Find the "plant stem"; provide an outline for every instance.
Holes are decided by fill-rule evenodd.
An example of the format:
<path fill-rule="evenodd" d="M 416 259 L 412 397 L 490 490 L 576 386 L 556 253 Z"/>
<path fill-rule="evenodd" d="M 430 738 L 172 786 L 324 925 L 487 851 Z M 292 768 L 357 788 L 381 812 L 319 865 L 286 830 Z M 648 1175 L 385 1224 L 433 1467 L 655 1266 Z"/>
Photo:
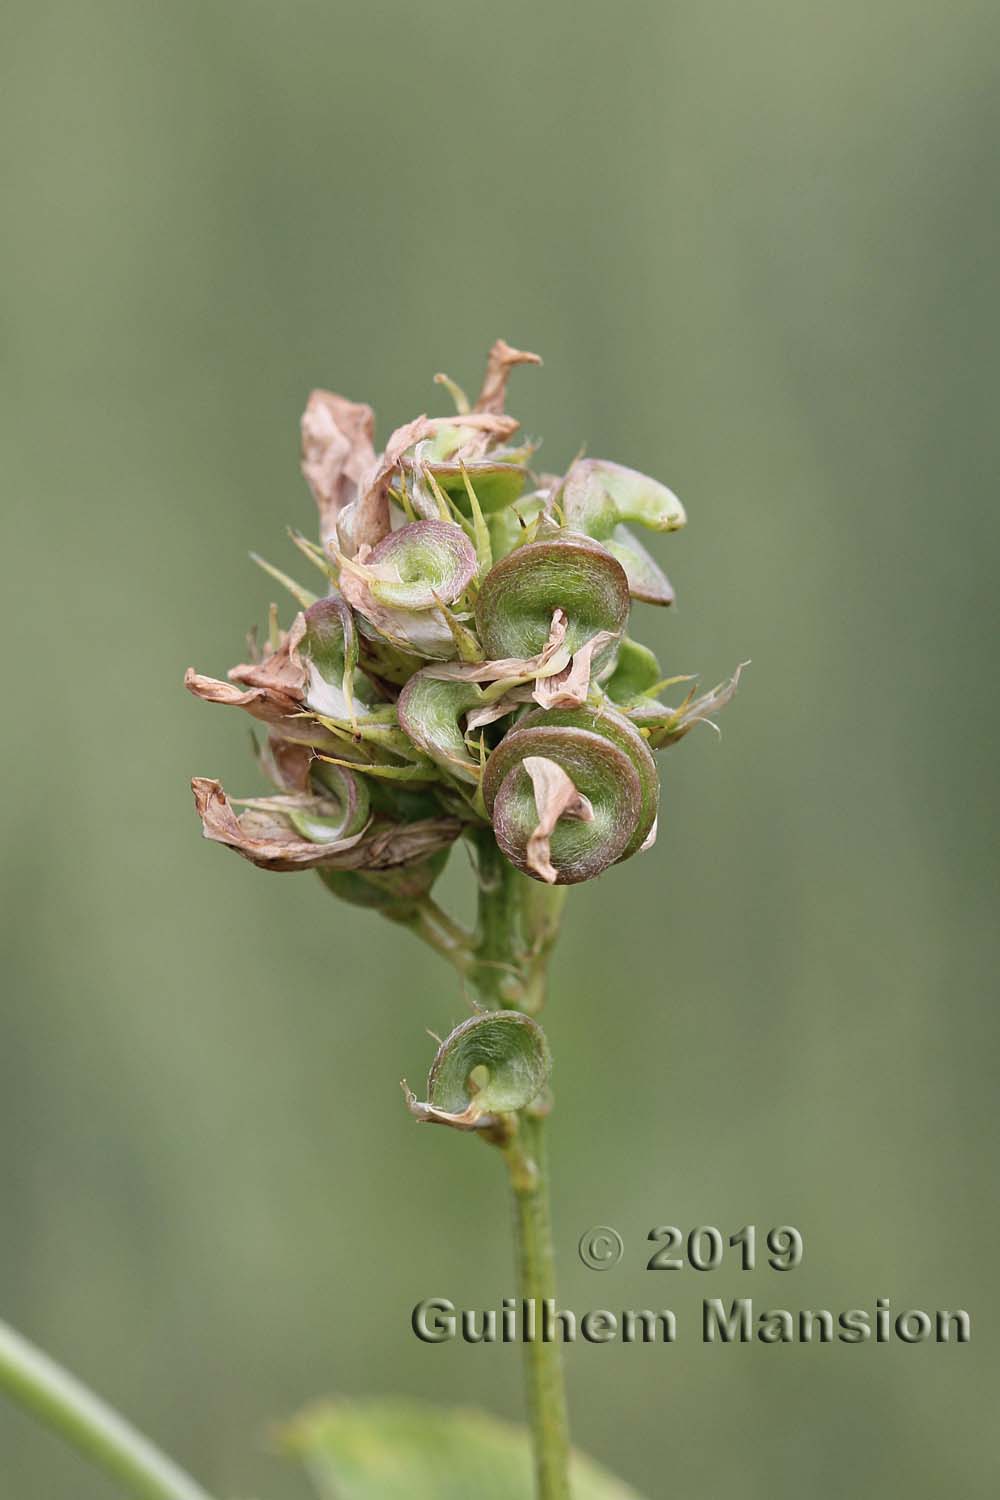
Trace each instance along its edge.
<path fill-rule="evenodd" d="M 484 1002 L 535 1012 L 543 1005 L 547 958 L 557 936 L 564 891 L 546 888 L 520 874 L 499 852 L 491 829 L 476 840 L 479 887 L 477 968 L 470 974 Z M 547 1298 L 555 1300 L 555 1277 L 543 1115 L 522 1111 L 502 1145 L 513 1195 L 518 1289 L 521 1305 L 533 1304 L 536 1320 Z M 524 1344 L 527 1412 L 533 1443 L 537 1500 L 570 1500 L 568 1422 L 560 1346 L 537 1338 Z"/>
<path fill-rule="evenodd" d="M 119 1481 L 124 1489 L 142 1500 L 210 1500 L 207 1492 L 90 1390 L 11 1328 L 0 1321 L 0 1388 Z"/>
<path fill-rule="evenodd" d="M 533 1303 L 536 1321 L 546 1299 L 555 1299 L 554 1257 L 549 1202 L 549 1184 L 543 1118 L 525 1113 L 520 1116 L 519 1131 L 505 1151 L 513 1194 L 517 1269 L 521 1302 Z M 536 1337 L 524 1345 L 527 1407 L 533 1442 L 537 1498 L 541 1500 L 570 1500 L 568 1419 L 560 1347 L 557 1341 L 545 1342 Z"/>

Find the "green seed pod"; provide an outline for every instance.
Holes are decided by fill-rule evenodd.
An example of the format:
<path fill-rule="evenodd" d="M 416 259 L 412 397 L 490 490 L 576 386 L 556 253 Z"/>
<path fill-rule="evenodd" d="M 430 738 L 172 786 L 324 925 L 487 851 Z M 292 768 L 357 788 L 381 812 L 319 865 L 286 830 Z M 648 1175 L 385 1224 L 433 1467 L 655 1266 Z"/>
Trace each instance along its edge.
<path fill-rule="evenodd" d="M 435 679 L 430 673 L 422 671 L 414 675 L 404 687 L 397 702 L 398 723 L 412 742 L 440 766 L 465 781 L 478 783 L 481 766 L 469 754 L 459 721 L 462 715 L 481 705 L 485 696 L 482 689 L 473 681 Z"/>
<path fill-rule="evenodd" d="M 482 787 L 484 802 L 492 821 L 497 842 L 506 857 L 527 875 L 555 884 L 574 884 L 594 877 L 641 845 L 651 826 L 649 811 L 650 794 L 633 761 L 631 739 L 628 750 L 591 726 L 599 719 L 583 714 L 587 727 L 575 722 L 581 710 L 531 713 L 504 737 L 485 763 Z M 555 824 L 545 833 L 548 796 L 539 792 L 538 769 L 524 762 L 538 760 L 555 763 L 587 806 L 559 805 L 559 787 L 552 788 Z"/>
<path fill-rule="evenodd" d="M 571 466 L 558 497 L 567 525 L 601 541 L 621 564 L 627 576 L 632 598 L 663 606 L 674 602 L 674 589 L 656 561 L 622 522 L 632 521 L 658 531 L 673 531 L 686 523 L 685 510 L 675 495 L 662 484 L 629 468 L 603 460 L 579 459 Z"/>
<path fill-rule="evenodd" d="M 431 609 L 441 602 L 451 603 L 459 598 L 476 575 L 477 561 L 474 547 L 458 525 L 441 520 L 421 520 L 402 527 L 386 536 L 367 556 L 359 569 L 375 599 L 387 607 L 408 610 Z"/>
<path fill-rule="evenodd" d="M 651 691 L 661 682 L 662 674 L 658 660 L 651 649 L 625 635 L 620 643 L 614 670 L 605 683 L 605 689 L 609 697 L 617 704 L 626 704 Z"/>
<path fill-rule="evenodd" d="M 544 728 L 559 727 L 587 731 L 602 736 L 627 755 L 639 779 L 641 791 L 641 804 L 635 829 L 619 859 L 629 858 L 643 847 L 652 832 L 657 817 L 660 785 L 657 765 L 643 736 L 623 715 L 605 704 L 600 709 L 580 708 L 532 712 L 518 722 L 515 731 L 527 733 L 536 727 Z"/>
<path fill-rule="evenodd" d="M 513 1113 L 530 1105 L 543 1090 L 551 1074 L 551 1058 L 546 1038 L 539 1024 L 521 1012 L 500 1010 L 474 1016 L 454 1029 L 439 1047 L 428 1076 L 428 1102 L 422 1104 L 403 1083 L 409 1109 L 421 1122 L 440 1123 L 467 1130 L 493 1125 L 497 1115 Z"/>
<path fill-rule="evenodd" d="M 362 550 L 356 560 L 340 556 L 342 592 L 350 605 L 392 646 L 430 658 L 446 660 L 456 654 L 456 631 L 462 632 L 461 622 L 446 612 L 446 606 L 458 600 L 476 576 L 478 564 L 475 548 L 458 525 L 446 521 L 419 520 L 388 534 L 371 551 Z"/>
<path fill-rule="evenodd" d="M 620 562 L 627 576 L 631 596 L 643 602 L 667 607 L 674 602 L 676 596 L 670 581 L 649 552 L 625 526 L 618 526 L 604 542 L 606 549 Z"/>
<path fill-rule="evenodd" d="M 315 843 L 334 843 L 363 831 L 370 821 L 371 805 L 369 790 L 363 778 L 338 765 L 316 759 L 311 768 L 311 778 L 320 794 L 315 808 L 289 808 L 287 815 L 292 825 L 303 838 Z"/>
<path fill-rule="evenodd" d="M 686 514 L 680 501 L 666 486 L 639 472 L 612 462 L 594 459 L 577 459 L 568 472 L 559 498 L 568 526 L 601 540 L 609 538 L 622 523 L 634 522 L 657 531 L 672 531 L 686 525 Z"/>
<path fill-rule="evenodd" d="M 618 636 L 623 632 L 629 611 L 628 581 L 621 566 L 606 550 L 585 536 L 569 533 L 558 534 L 523 545 L 500 560 L 483 579 L 476 605 L 476 620 L 480 639 L 489 659 L 530 658 L 542 652 L 548 639 L 555 610 L 563 609 L 569 622 L 564 646 L 571 655 L 599 631 Z"/>
<path fill-rule="evenodd" d="M 306 662 L 309 678 L 306 691 L 306 703 L 313 711 L 338 720 L 352 720 L 359 709 L 371 707 L 372 693 L 356 675 L 359 655 L 357 633 L 352 612 L 344 600 L 331 595 L 309 607 L 304 614 L 305 632 L 298 650 Z"/>
<path fill-rule="evenodd" d="M 421 506 L 433 507 L 433 501 L 422 485 L 423 471 L 429 472 L 449 499 L 463 515 L 471 516 L 472 512 L 465 481 L 464 469 L 474 490 L 478 502 L 484 514 L 492 514 L 502 510 L 519 499 L 525 489 L 528 477 L 527 463 L 532 455 L 532 448 L 526 445 L 516 449 L 504 450 L 485 459 L 466 461 L 435 458 L 432 443 L 417 444 L 413 456 L 403 460 L 402 468 L 410 479 Z"/>

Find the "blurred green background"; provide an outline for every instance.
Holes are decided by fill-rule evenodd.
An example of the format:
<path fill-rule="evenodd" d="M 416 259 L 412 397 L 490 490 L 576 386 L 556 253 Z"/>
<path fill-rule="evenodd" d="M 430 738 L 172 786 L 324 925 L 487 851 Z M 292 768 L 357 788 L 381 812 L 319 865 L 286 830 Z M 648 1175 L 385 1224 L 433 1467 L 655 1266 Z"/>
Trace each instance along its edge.
<path fill-rule="evenodd" d="M 517 1349 L 419 1345 L 408 1328 L 412 1303 L 431 1294 L 485 1308 L 513 1289 L 500 1162 L 467 1140 L 412 1127 L 396 1080 L 422 1077 L 437 1032 L 465 1014 L 451 975 L 386 923 L 333 903 L 312 876 L 267 877 L 199 838 L 187 778 L 219 774 L 235 792 L 256 787 L 243 718 L 197 704 L 180 687 L 186 665 L 221 676 L 275 591 L 245 556 L 251 546 L 289 566 L 285 523 L 312 527 L 312 503 L 297 471 L 297 419 L 310 386 L 321 383 L 377 406 L 380 432 L 441 401 L 436 369 L 474 386 L 496 335 L 544 354 L 545 369 L 515 374 L 512 405 L 558 468 L 581 446 L 665 478 L 688 504 L 689 530 L 655 545 L 681 596 L 675 615 L 640 607 L 635 625 L 670 669 L 718 677 L 753 658 L 720 743 L 703 730 L 665 758 L 665 812 L 656 849 L 573 896 L 547 1024 L 557 1060 L 553 1150 L 562 1301 L 571 1308 L 673 1306 L 683 1327 L 675 1348 L 573 1347 L 567 1358 L 575 1431 L 584 1446 L 651 1497 L 984 1496 L 997 1491 L 995 861 L 996 462 L 998 17 L 993 1 L 547 3 L 9 0 L 1 22 L 4 231 L 0 246 L 5 512 L 4 993 L 0 1018 L 0 1312 L 94 1383 L 224 1495 L 295 1500 L 306 1486 L 268 1451 L 269 1424 L 322 1392 L 420 1394 L 520 1414 Z M 742 1295 L 763 1305 L 968 1307 L 974 1324 L 969 1347 L 704 1348 L 696 1335 L 701 1297 Z M 646 1274 L 649 1227 L 796 1223 L 807 1255 L 797 1272 Z M 0 1496 L 101 1500 L 111 1489 L 22 1415 L 0 1406 Z M 627 1243 L 624 1266 L 598 1277 L 575 1257 L 581 1231 L 615 1224 Z"/>

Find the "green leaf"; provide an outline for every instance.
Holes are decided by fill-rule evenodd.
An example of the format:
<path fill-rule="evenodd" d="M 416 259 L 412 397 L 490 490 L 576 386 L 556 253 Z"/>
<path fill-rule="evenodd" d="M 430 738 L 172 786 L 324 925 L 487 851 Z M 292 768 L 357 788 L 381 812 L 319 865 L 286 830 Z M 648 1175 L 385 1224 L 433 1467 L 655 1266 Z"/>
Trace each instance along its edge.
<path fill-rule="evenodd" d="M 533 1484 L 529 1438 L 526 1430 L 475 1411 L 439 1409 L 419 1402 L 387 1399 L 360 1402 L 340 1401 L 315 1408 L 296 1420 L 283 1434 L 285 1450 L 302 1460 L 320 1500 L 532 1500 Z M 573 1500 L 641 1500 L 637 1493 L 581 1455 L 574 1454 L 572 1477 Z"/>

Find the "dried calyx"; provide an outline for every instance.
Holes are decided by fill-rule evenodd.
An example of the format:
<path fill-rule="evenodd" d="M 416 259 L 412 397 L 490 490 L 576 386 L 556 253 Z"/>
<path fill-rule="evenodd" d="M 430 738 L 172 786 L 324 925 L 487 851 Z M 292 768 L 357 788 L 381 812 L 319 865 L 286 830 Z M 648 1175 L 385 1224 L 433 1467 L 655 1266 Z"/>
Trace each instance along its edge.
<path fill-rule="evenodd" d="M 205 834 L 267 870 L 316 869 L 335 893 L 404 921 L 421 909 L 455 839 L 467 832 L 478 847 L 489 828 L 503 856 L 527 877 L 564 886 L 591 878 L 652 844 L 660 787 L 652 752 L 673 744 L 729 701 L 740 672 L 711 692 L 668 706 L 659 694 L 687 678 L 665 680 L 653 655 L 626 634 L 633 599 L 667 606 L 674 597 L 669 582 L 631 527 L 669 533 L 685 523 L 683 506 L 665 485 L 620 465 L 582 457 L 562 476 L 540 475 L 531 468 L 536 447 L 504 409 L 510 370 L 539 360 L 498 340 L 475 403 L 443 375 L 458 410 L 450 417 L 419 417 L 391 434 L 377 454 L 372 409 L 323 390 L 311 393 L 302 422 L 302 469 L 318 507 L 320 543 L 292 537 L 319 576 L 311 590 L 268 563 L 264 568 L 288 587 L 299 608 L 283 629 L 273 608 L 266 644 L 221 681 L 189 670 L 185 683 L 198 698 L 242 708 L 261 724 L 260 763 L 274 791 L 234 806 L 218 782 L 199 777 L 193 787 Z"/>

